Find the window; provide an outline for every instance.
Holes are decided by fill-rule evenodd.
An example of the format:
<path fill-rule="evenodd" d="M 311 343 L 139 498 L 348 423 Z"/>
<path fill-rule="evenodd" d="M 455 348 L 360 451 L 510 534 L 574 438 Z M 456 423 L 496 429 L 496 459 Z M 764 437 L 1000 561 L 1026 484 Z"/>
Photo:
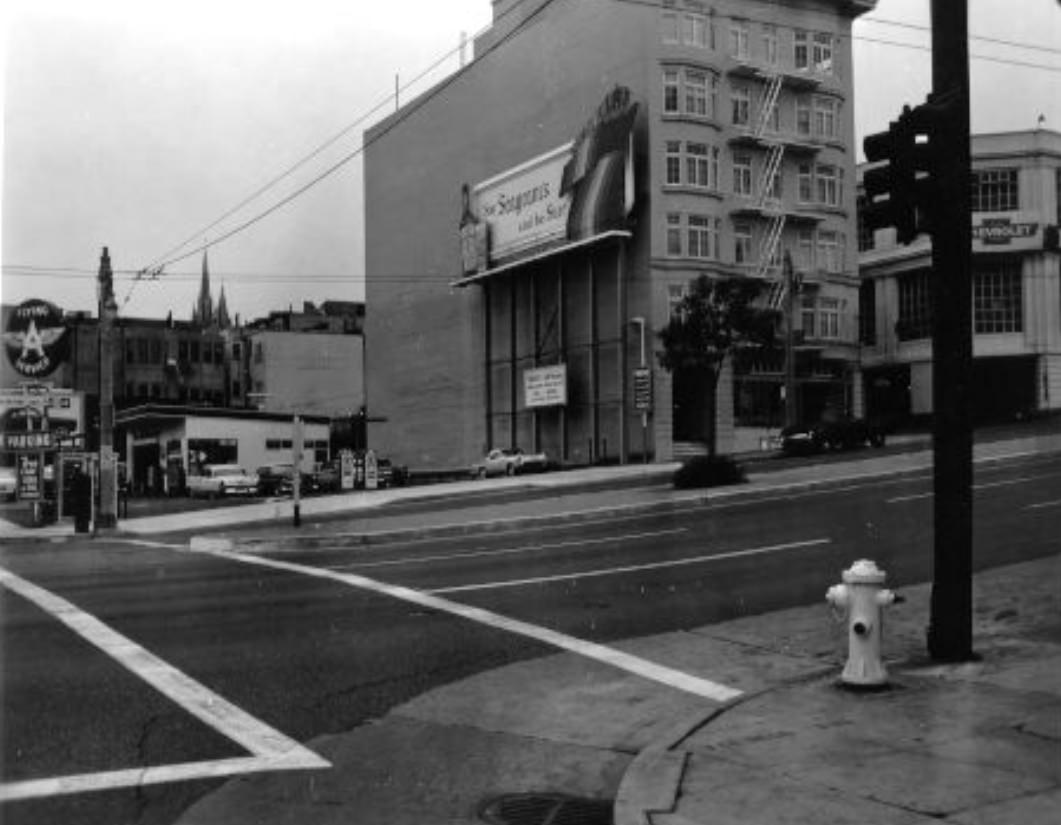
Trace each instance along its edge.
<path fill-rule="evenodd" d="M 813 45 L 812 60 L 815 71 L 825 74 L 832 74 L 833 70 L 833 35 L 826 33 L 815 33 L 813 41 Z"/>
<path fill-rule="evenodd" d="M 149 341 L 146 339 L 137 339 L 137 359 L 139 363 L 144 364 L 152 363 L 150 359 Z"/>
<path fill-rule="evenodd" d="M 800 30 L 796 30 L 794 36 L 794 67 L 798 70 L 808 70 L 810 66 L 808 32 Z"/>
<path fill-rule="evenodd" d="M 665 113 L 677 113 L 680 111 L 679 104 L 679 74 L 677 70 L 664 70 L 663 87 L 664 96 L 663 109 Z"/>
<path fill-rule="evenodd" d="M 234 342 L 232 345 L 232 359 L 235 361 L 241 361 L 241 344 L 238 342 Z"/>
<path fill-rule="evenodd" d="M 665 183 L 668 185 L 677 185 L 681 184 L 681 141 L 667 141 L 665 148 Z"/>
<path fill-rule="evenodd" d="M 130 364 L 135 363 L 135 342 L 131 339 L 126 339 L 125 344 L 125 363 Z"/>
<path fill-rule="evenodd" d="M 835 139 L 838 135 L 838 127 L 839 101 L 834 98 L 817 95 L 814 99 L 814 132 L 818 137 L 826 139 Z"/>
<path fill-rule="evenodd" d="M 842 271 L 842 262 L 840 252 L 839 234 L 834 231 L 819 230 L 817 241 L 817 260 L 820 268 L 831 273 L 837 273 Z"/>
<path fill-rule="evenodd" d="M 873 250 L 875 246 L 875 233 L 868 225 L 865 219 L 865 213 L 868 206 L 868 199 L 863 195 L 859 195 L 856 212 L 858 229 L 858 248 L 859 252 Z"/>
<path fill-rule="evenodd" d="M 213 350 L 210 341 L 204 341 L 202 347 L 203 364 L 209 364 L 213 363 Z"/>
<path fill-rule="evenodd" d="M 190 360 L 194 363 L 199 363 L 200 359 L 200 346 L 198 341 L 194 340 L 190 342 Z"/>
<path fill-rule="evenodd" d="M 801 299 L 801 327 L 806 337 L 811 338 L 815 337 L 816 325 L 815 298 L 808 296 Z"/>
<path fill-rule="evenodd" d="M 999 168 L 973 171 L 972 176 L 971 210 L 975 212 L 1013 211 L 1019 208 L 1018 170 L 1014 168 L 1007 169 Z"/>
<path fill-rule="evenodd" d="M 223 363 L 224 359 L 224 349 L 222 341 L 215 341 L 213 345 L 214 353 L 214 362 L 219 365 Z"/>
<path fill-rule="evenodd" d="M 670 11 L 664 11 L 661 16 L 661 30 L 663 43 L 671 44 L 675 44 L 679 42 L 678 26 L 678 16 L 676 12 Z"/>
<path fill-rule="evenodd" d="M 859 342 L 870 347 L 876 343 L 876 283 L 870 279 L 861 283 L 859 289 Z"/>
<path fill-rule="evenodd" d="M 765 25 L 763 29 L 763 58 L 765 63 L 769 65 L 777 65 L 778 61 L 778 40 L 776 27 L 772 25 Z"/>
<path fill-rule="evenodd" d="M 701 215 L 689 215 L 688 220 L 688 255 L 693 258 L 708 259 L 714 258 L 717 247 L 717 230 L 716 226 L 717 220 L 713 222 L 711 218 Z"/>
<path fill-rule="evenodd" d="M 681 302 L 688 293 L 688 286 L 681 284 L 669 284 L 667 288 L 668 296 L 668 305 L 670 317 L 675 317 L 679 315 Z"/>
<path fill-rule="evenodd" d="M 159 364 L 163 363 L 162 352 L 162 341 L 158 339 L 152 339 L 150 342 L 150 363 L 155 364 Z"/>
<path fill-rule="evenodd" d="M 816 169 L 817 199 L 819 204 L 830 206 L 841 206 L 841 170 L 837 167 L 829 165 L 818 165 Z"/>
<path fill-rule="evenodd" d="M 747 22 L 738 20 L 731 21 L 729 32 L 729 52 L 731 56 L 739 60 L 748 60 L 748 47 L 749 39 L 748 26 Z"/>
<path fill-rule="evenodd" d="M 973 292 L 974 318 L 974 331 L 978 334 L 989 334 L 1023 332 L 1022 278 L 1019 263 L 1006 262 L 989 269 L 979 269 L 974 273 Z"/>
<path fill-rule="evenodd" d="M 264 355 L 263 346 L 260 341 L 254 343 L 254 359 L 256 363 L 262 363 L 264 360 Z"/>
<path fill-rule="evenodd" d="M 751 196 L 752 192 L 752 159 L 750 154 L 741 152 L 733 154 L 733 188 L 734 194 L 745 196 Z"/>
<path fill-rule="evenodd" d="M 241 385 L 239 381 L 233 381 L 231 384 L 231 393 L 234 398 L 238 398 L 241 393 Z"/>
<path fill-rule="evenodd" d="M 813 230 L 809 229 L 800 229 L 797 236 L 797 267 L 803 271 L 811 271 L 814 267 L 814 237 Z"/>
<path fill-rule="evenodd" d="M 751 97 L 749 87 L 742 85 L 731 86 L 732 115 L 732 121 L 734 125 L 749 125 L 750 121 L 750 103 Z"/>
<path fill-rule="evenodd" d="M 666 252 L 667 256 L 682 256 L 681 222 L 681 215 L 676 213 L 668 213 L 667 218 L 666 241 Z"/>
<path fill-rule="evenodd" d="M 702 188 L 710 188 L 712 184 L 710 173 L 709 148 L 706 144 L 698 143 L 686 143 L 686 182 L 691 186 Z"/>
<path fill-rule="evenodd" d="M 813 201 L 813 178 L 812 167 L 808 164 L 800 164 L 798 168 L 798 186 L 797 195 L 799 203 L 809 203 Z"/>
<path fill-rule="evenodd" d="M 752 256 L 751 251 L 752 237 L 751 224 L 743 221 L 734 224 L 734 259 L 737 264 L 748 264 L 752 263 Z"/>
<path fill-rule="evenodd" d="M 178 356 L 179 360 L 184 362 L 188 361 L 188 357 L 189 349 L 187 341 L 182 340 L 178 342 Z"/>
<path fill-rule="evenodd" d="M 708 32 L 707 21 L 705 15 L 688 13 L 683 15 L 682 22 L 682 39 L 685 44 L 703 48 L 707 47 L 708 43 L 707 30 Z"/>
<path fill-rule="evenodd" d="M 824 339 L 836 339 L 840 337 L 839 311 L 840 307 L 840 300 L 836 298 L 821 297 L 818 303 L 819 336 Z"/>
<path fill-rule="evenodd" d="M 795 106 L 796 114 L 796 131 L 798 136 L 811 137 L 811 125 L 812 121 L 811 114 L 811 107 L 807 100 L 803 99 L 797 99 Z"/>
<path fill-rule="evenodd" d="M 932 321 L 931 296 L 928 270 L 917 271 L 900 275 L 898 280 L 899 294 L 899 316 L 896 325 L 896 334 L 900 341 L 912 340 L 929 337 L 931 333 Z"/>
<path fill-rule="evenodd" d="M 717 77 L 714 73 L 693 69 L 665 69 L 663 74 L 664 114 L 685 114 L 697 117 L 715 117 L 717 109 Z"/>
<path fill-rule="evenodd" d="M 708 112 L 707 97 L 707 76 L 704 72 L 688 70 L 685 74 L 685 97 L 686 113 L 694 115 L 707 116 Z"/>

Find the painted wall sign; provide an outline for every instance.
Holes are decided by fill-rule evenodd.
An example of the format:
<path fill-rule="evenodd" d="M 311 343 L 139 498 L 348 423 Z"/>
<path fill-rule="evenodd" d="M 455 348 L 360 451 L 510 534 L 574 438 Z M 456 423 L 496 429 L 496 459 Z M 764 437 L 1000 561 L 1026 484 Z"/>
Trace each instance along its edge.
<path fill-rule="evenodd" d="M 556 365 L 525 370 L 523 374 L 525 408 L 535 408 L 565 405 L 567 400 L 566 364 Z"/>
<path fill-rule="evenodd" d="M 638 109 L 626 87 L 617 87 L 604 98 L 597 111 L 574 140 L 476 185 L 469 194 L 468 186 L 462 187 L 462 262 L 465 273 L 484 268 L 481 260 L 498 261 L 556 242 L 581 240 L 608 230 L 624 228 L 634 204 L 633 129 Z M 484 245 L 489 250 L 485 256 L 478 255 Z"/>
<path fill-rule="evenodd" d="M 973 217 L 973 250 L 984 252 L 1007 252 L 1011 251 L 1042 248 L 1042 226 L 1036 215 L 1016 212 L 990 214 L 976 213 Z"/>
<path fill-rule="evenodd" d="M 51 303 L 38 299 L 30 299 L 15 307 L 9 315 L 6 328 L 3 334 L 8 359 L 18 373 L 29 378 L 40 378 L 51 374 L 66 358 L 68 345 L 66 328 L 61 310 Z"/>

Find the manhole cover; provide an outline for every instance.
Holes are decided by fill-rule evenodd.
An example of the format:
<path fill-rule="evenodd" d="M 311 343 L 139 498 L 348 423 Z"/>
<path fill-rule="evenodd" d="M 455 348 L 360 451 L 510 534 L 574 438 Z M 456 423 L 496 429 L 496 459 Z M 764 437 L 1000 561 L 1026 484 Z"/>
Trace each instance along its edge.
<path fill-rule="evenodd" d="M 519 793 L 499 796 L 485 801 L 479 808 L 479 818 L 492 825 L 612 825 L 612 802 L 588 799 L 553 793 Z"/>

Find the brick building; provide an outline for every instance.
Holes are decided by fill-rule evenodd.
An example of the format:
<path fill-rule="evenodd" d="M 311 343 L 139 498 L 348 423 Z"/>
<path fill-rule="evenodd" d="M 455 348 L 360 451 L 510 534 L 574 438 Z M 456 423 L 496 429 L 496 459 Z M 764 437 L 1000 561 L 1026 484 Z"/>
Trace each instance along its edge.
<path fill-rule="evenodd" d="M 493 26 L 476 41 L 473 61 L 366 133 L 366 204 L 367 396 L 373 444 L 409 466 L 460 467 L 493 446 L 541 449 L 567 464 L 671 458 L 706 436 L 705 387 L 690 375 L 662 373 L 655 362 L 656 336 L 689 283 L 699 275 L 743 275 L 777 285 L 784 251 L 790 252 L 803 282 L 799 311 L 798 402 L 808 417 L 830 404 L 853 407 L 858 366 L 851 21 L 876 5 L 872 0 L 813 0 L 637 3 L 624 0 L 495 0 Z M 719 449 L 741 448 L 781 425 L 783 369 L 779 359 L 762 358 L 723 373 L 718 410 Z M 654 396 L 645 431 L 632 388 L 644 348 Z"/>

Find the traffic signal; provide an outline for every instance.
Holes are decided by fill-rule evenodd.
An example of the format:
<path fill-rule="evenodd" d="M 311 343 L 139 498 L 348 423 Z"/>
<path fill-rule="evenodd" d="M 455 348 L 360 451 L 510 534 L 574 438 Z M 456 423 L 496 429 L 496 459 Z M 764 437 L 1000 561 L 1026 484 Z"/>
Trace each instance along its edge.
<path fill-rule="evenodd" d="M 928 102 L 913 109 L 906 105 L 898 120 L 890 122 L 888 131 L 866 136 L 863 146 L 868 162 L 881 164 L 865 170 L 863 180 L 866 202 L 862 216 L 864 224 L 870 231 L 887 227 L 896 227 L 898 242 L 909 245 L 919 234 L 932 231 L 932 206 L 936 199 L 934 182 L 944 158 L 947 120 L 951 113 L 951 102 L 931 95 Z"/>

